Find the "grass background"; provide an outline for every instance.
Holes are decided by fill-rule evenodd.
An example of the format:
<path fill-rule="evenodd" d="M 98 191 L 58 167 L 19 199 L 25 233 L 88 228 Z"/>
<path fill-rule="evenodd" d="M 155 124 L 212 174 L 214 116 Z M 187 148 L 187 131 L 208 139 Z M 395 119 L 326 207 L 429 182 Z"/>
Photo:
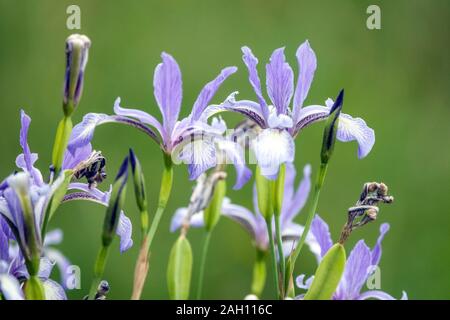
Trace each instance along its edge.
<path fill-rule="evenodd" d="M 285 45 L 287 58 L 296 71 L 295 51 L 300 43 L 308 38 L 318 57 L 318 67 L 306 104 L 319 104 L 342 88 L 346 89 L 345 112 L 362 117 L 375 129 L 377 142 L 368 158 L 357 160 L 355 143 L 337 144 L 318 212 L 329 222 L 333 237 L 337 237 L 346 217 L 346 209 L 354 203 L 364 182 L 378 180 L 386 182 L 396 200 L 392 206 L 382 206 L 378 221 L 354 233 L 346 246 L 348 251 L 360 237 L 373 246 L 381 222 L 389 222 L 392 228 L 384 240 L 381 267 L 382 289 L 399 298 L 404 289 L 412 299 L 450 298 L 449 141 L 449 56 L 450 4 L 447 0 L 349 1 L 254 1 L 110 1 L 0 0 L 0 76 L 1 144 L 0 175 L 5 177 L 15 169 L 14 160 L 19 151 L 19 110 L 23 107 L 33 120 L 29 140 L 32 151 L 40 153 L 38 165 L 44 173 L 48 168 L 56 125 L 62 114 L 61 98 L 64 69 L 64 40 L 72 32 L 66 29 L 66 8 L 70 3 L 81 6 L 82 32 L 88 35 L 92 42 L 83 98 L 74 118 L 77 123 L 86 112 L 111 113 L 114 99 L 120 95 L 124 106 L 139 107 L 159 117 L 152 90 L 153 69 L 160 60 L 160 51 L 167 51 L 177 59 L 183 74 L 183 115 L 187 115 L 200 89 L 225 66 L 236 65 L 241 70 L 229 79 L 217 94 L 216 103 L 238 88 L 241 97 L 254 98 L 241 57 L 240 47 L 248 44 L 259 58 L 261 71 L 273 49 Z M 222 218 L 210 245 L 204 292 L 206 298 L 243 298 L 249 291 L 254 250 L 246 233 L 231 221 Z M 82 289 L 69 292 L 70 298 L 80 298 L 87 293 L 92 275 L 92 267 L 99 245 L 104 208 L 88 203 L 71 203 L 61 207 L 50 227 L 63 229 L 65 238 L 60 248 L 82 271 Z M 162 162 L 158 147 L 145 136 L 128 127 L 107 124 L 97 130 L 93 145 L 108 157 L 108 171 L 112 178 L 129 147 L 133 147 L 144 165 L 151 209 L 156 205 Z M 168 231 L 171 216 L 175 209 L 188 203 L 192 183 L 188 181 L 186 167 L 176 167 L 173 194 L 155 241 L 151 258 L 150 275 L 144 293 L 145 298 L 160 299 L 167 298 L 165 269 L 170 248 L 177 236 Z M 112 287 L 110 298 L 129 298 L 138 246 L 131 250 L 121 255 L 113 249 L 105 274 Z M 306 130 L 297 138 L 296 165 L 299 170 L 307 162 L 317 169 L 322 127 L 320 123 Z M 373 31 L 366 29 L 366 8 L 371 4 L 381 5 L 382 29 Z M 194 250 L 194 290 L 203 230 L 191 230 L 189 234 Z M 135 223 L 134 242 L 139 243 L 138 216 L 130 187 L 125 210 Z M 251 183 L 243 189 L 228 194 L 235 201 L 251 208 Z M 313 256 L 305 251 L 296 271 L 311 274 L 315 268 Z M 271 297 L 273 288 L 269 277 L 264 297 Z M 237 115 L 226 115 L 230 126 L 241 119 Z M 306 214 L 302 214 L 297 221 L 304 222 Z"/>

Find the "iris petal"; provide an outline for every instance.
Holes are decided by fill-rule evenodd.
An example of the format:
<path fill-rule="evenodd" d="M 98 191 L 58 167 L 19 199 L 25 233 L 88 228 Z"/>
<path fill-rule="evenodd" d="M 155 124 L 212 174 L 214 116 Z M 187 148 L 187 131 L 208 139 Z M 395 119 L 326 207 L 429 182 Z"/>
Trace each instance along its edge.
<path fill-rule="evenodd" d="M 273 179 L 278 172 L 280 165 L 286 162 L 291 162 L 294 160 L 295 146 L 292 136 L 285 130 L 271 129 L 264 129 L 253 141 L 252 145 L 258 165 L 261 169 L 261 174 L 268 178 Z"/>

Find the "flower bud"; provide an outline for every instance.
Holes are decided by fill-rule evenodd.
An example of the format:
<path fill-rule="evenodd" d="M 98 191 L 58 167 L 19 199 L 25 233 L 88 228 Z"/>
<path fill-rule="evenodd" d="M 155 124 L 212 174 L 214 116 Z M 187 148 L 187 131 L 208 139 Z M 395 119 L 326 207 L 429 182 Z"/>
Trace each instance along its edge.
<path fill-rule="evenodd" d="M 329 159 L 330 159 L 334 149 L 339 120 L 339 116 L 343 105 L 344 90 L 342 89 L 339 94 L 330 110 L 328 118 L 325 127 L 323 137 L 323 141 L 321 155 L 321 161 L 323 164 L 328 163 Z"/>
<path fill-rule="evenodd" d="M 173 246 L 170 253 L 167 271 L 167 282 L 170 300 L 185 300 L 189 298 L 190 285 L 191 281 L 192 271 L 193 257 L 191 245 L 185 235 L 181 234 Z"/>
<path fill-rule="evenodd" d="M 146 211 L 147 209 L 147 204 L 144 175 L 141 164 L 132 149 L 130 149 L 129 152 L 130 161 L 132 170 L 134 185 L 136 200 L 137 205 L 141 212 Z"/>
<path fill-rule="evenodd" d="M 272 217 L 273 213 L 273 205 L 272 203 L 273 197 L 272 193 L 274 188 L 273 187 L 274 182 L 268 179 L 261 174 L 260 166 L 257 166 L 256 171 L 255 177 L 257 194 L 258 203 L 258 207 L 260 212 L 266 221 L 270 221 Z"/>
<path fill-rule="evenodd" d="M 66 41 L 66 67 L 64 89 L 63 106 L 65 115 L 70 116 L 78 104 L 82 93 L 84 78 L 84 74 L 88 59 L 88 54 L 91 43 L 90 39 L 87 36 L 78 34 L 71 34 Z"/>
<path fill-rule="evenodd" d="M 276 216 L 280 216 L 281 214 L 282 207 L 284 194 L 285 180 L 286 165 L 282 164 L 279 171 L 277 179 L 276 179 L 274 184 L 273 201 L 273 207 L 274 213 Z"/>
<path fill-rule="evenodd" d="M 204 219 L 206 230 L 210 231 L 214 228 L 218 221 L 221 213 L 222 203 L 226 193 L 226 180 L 222 179 L 218 179 L 213 189 L 213 193 L 212 198 L 209 204 L 205 209 L 204 214 Z"/>
<path fill-rule="evenodd" d="M 120 215 L 125 199 L 126 184 L 128 176 L 128 157 L 126 157 L 123 162 L 120 168 L 114 183 L 113 184 L 111 193 L 107 209 L 103 227 L 103 235 L 102 237 L 103 247 L 108 247 L 111 243 L 115 235 L 119 220 Z"/>

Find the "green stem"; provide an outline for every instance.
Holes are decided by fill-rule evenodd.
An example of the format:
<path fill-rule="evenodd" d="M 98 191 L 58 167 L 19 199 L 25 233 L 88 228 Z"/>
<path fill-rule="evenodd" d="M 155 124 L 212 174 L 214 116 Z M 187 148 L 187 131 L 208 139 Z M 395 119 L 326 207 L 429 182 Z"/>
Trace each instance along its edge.
<path fill-rule="evenodd" d="M 199 275 L 197 291 L 197 300 L 201 299 L 203 284 L 204 274 L 205 270 L 206 260 L 209 244 L 212 232 L 213 231 L 206 231 L 205 238 L 203 243 L 203 247 L 201 259 L 200 264 Z"/>
<path fill-rule="evenodd" d="M 277 242 L 278 255 L 280 267 L 280 281 L 279 279 L 280 293 L 281 297 L 284 298 L 285 296 L 285 289 L 284 285 L 285 281 L 285 262 L 283 250 L 283 246 L 281 234 L 280 219 L 280 215 L 275 215 L 275 230 Z"/>
<path fill-rule="evenodd" d="M 279 284 L 278 279 L 278 275 L 277 260 L 275 250 L 275 246 L 273 236 L 273 230 L 271 220 L 270 218 L 266 220 L 266 221 L 268 233 L 270 248 L 272 260 L 273 277 L 275 288 L 276 289 L 278 294 L 277 297 L 280 298 Z"/>
<path fill-rule="evenodd" d="M 149 217 L 148 210 L 143 210 L 140 212 L 141 224 L 141 232 L 143 240 L 144 242 L 144 239 L 146 236 L 149 229 L 148 230 L 149 221 Z"/>
<path fill-rule="evenodd" d="M 89 300 L 93 300 L 94 299 L 98 289 L 98 286 L 102 278 L 106 264 L 107 258 L 108 258 L 109 246 L 105 247 L 106 246 L 102 246 L 99 252 L 95 263 L 94 270 L 94 279 L 93 279 L 89 293 Z"/>
<path fill-rule="evenodd" d="M 52 161 L 54 168 L 54 173 L 55 177 L 57 177 L 61 169 L 64 156 L 69 140 L 72 130 L 72 121 L 70 116 L 65 116 L 60 122 L 58 126 L 55 138 L 52 157 Z"/>
<path fill-rule="evenodd" d="M 165 210 L 168 200 L 170 196 L 173 182 L 173 164 L 170 155 L 164 153 L 164 168 L 161 183 L 158 205 L 155 215 L 147 235 L 147 241 L 146 243 L 147 251 L 149 251 L 161 218 Z"/>
<path fill-rule="evenodd" d="M 139 300 L 148 274 L 148 262 L 151 245 L 170 196 L 173 182 L 173 163 L 169 154 L 164 153 L 164 168 L 161 181 L 160 192 L 158 202 L 158 207 L 149 229 L 148 226 L 148 216 L 147 212 L 141 212 L 142 231 L 144 232 L 144 235 L 139 254 L 136 264 L 132 297 L 133 300 Z"/>
<path fill-rule="evenodd" d="M 310 229 L 314 216 L 317 210 L 321 189 L 323 185 L 325 178 L 327 170 L 328 164 L 326 163 L 321 163 L 320 169 L 316 181 L 314 194 L 313 203 L 305 224 L 303 232 L 294 252 L 292 254 L 290 258 L 291 260 L 289 264 L 289 270 L 287 270 L 287 276 L 285 280 L 285 285 L 289 280 L 292 276 L 296 260 L 298 257 L 303 246 Z"/>

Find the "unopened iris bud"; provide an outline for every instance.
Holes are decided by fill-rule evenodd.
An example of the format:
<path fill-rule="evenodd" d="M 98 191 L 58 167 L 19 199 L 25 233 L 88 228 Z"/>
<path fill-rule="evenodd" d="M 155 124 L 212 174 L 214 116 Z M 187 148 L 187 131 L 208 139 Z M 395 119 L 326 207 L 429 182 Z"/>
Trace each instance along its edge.
<path fill-rule="evenodd" d="M 284 193 L 285 177 L 286 167 L 283 163 L 280 167 L 279 173 L 277 178 L 274 184 L 273 201 L 274 213 L 276 216 L 280 216 L 282 208 Z"/>
<path fill-rule="evenodd" d="M 132 149 L 130 149 L 129 152 L 131 166 L 132 170 L 134 185 L 135 190 L 136 200 L 138 207 L 141 211 L 147 211 L 147 204 L 144 175 L 141 164 Z"/>
<path fill-rule="evenodd" d="M 215 226 L 219 220 L 222 206 L 222 203 L 226 193 L 226 181 L 224 177 L 227 175 L 222 175 L 212 182 L 213 186 L 212 189 L 212 197 L 210 201 L 208 206 L 204 209 L 204 217 L 205 227 L 207 231 L 211 231 Z"/>
<path fill-rule="evenodd" d="M 325 127 L 324 131 L 322 148 L 321 155 L 321 160 L 322 164 L 327 164 L 333 152 L 338 128 L 340 112 L 341 112 L 343 104 L 344 90 L 342 89 L 339 94 L 330 110 L 328 118 Z"/>
<path fill-rule="evenodd" d="M 97 300 L 105 300 L 106 298 L 107 293 L 110 291 L 110 287 L 108 282 L 106 280 L 102 280 L 98 286 L 97 292 L 94 299 Z"/>
<path fill-rule="evenodd" d="M 270 180 L 265 177 L 261 174 L 259 166 L 257 166 L 256 171 L 255 177 L 259 210 L 267 222 L 272 218 L 273 212 L 273 206 L 272 202 L 273 198 L 273 187 L 274 183 Z"/>
<path fill-rule="evenodd" d="M 128 157 L 126 157 L 121 166 L 118 173 L 114 183 L 113 182 L 110 198 L 106 212 L 103 228 L 103 235 L 102 237 L 103 247 L 108 247 L 111 243 L 115 235 L 119 220 L 120 215 L 125 199 L 126 184 L 128 176 Z"/>
<path fill-rule="evenodd" d="M 91 42 L 87 36 L 78 34 L 73 34 L 68 37 L 66 41 L 66 67 L 64 89 L 63 106 L 65 115 L 70 116 L 78 104 L 82 93 L 84 78 L 84 74 L 88 59 L 88 55 Z"/>
<path fill-rule="evenodd" d="M 149 222 L 148 213 L 148 208 L 146 195 L 145 182 L 143 171 L 140 162 L 131 148 L 129 151 L 129 156 L 132 170 L 136 202 L 141 214 L 141 226 L 143 235 L 147 231 Z"/>

